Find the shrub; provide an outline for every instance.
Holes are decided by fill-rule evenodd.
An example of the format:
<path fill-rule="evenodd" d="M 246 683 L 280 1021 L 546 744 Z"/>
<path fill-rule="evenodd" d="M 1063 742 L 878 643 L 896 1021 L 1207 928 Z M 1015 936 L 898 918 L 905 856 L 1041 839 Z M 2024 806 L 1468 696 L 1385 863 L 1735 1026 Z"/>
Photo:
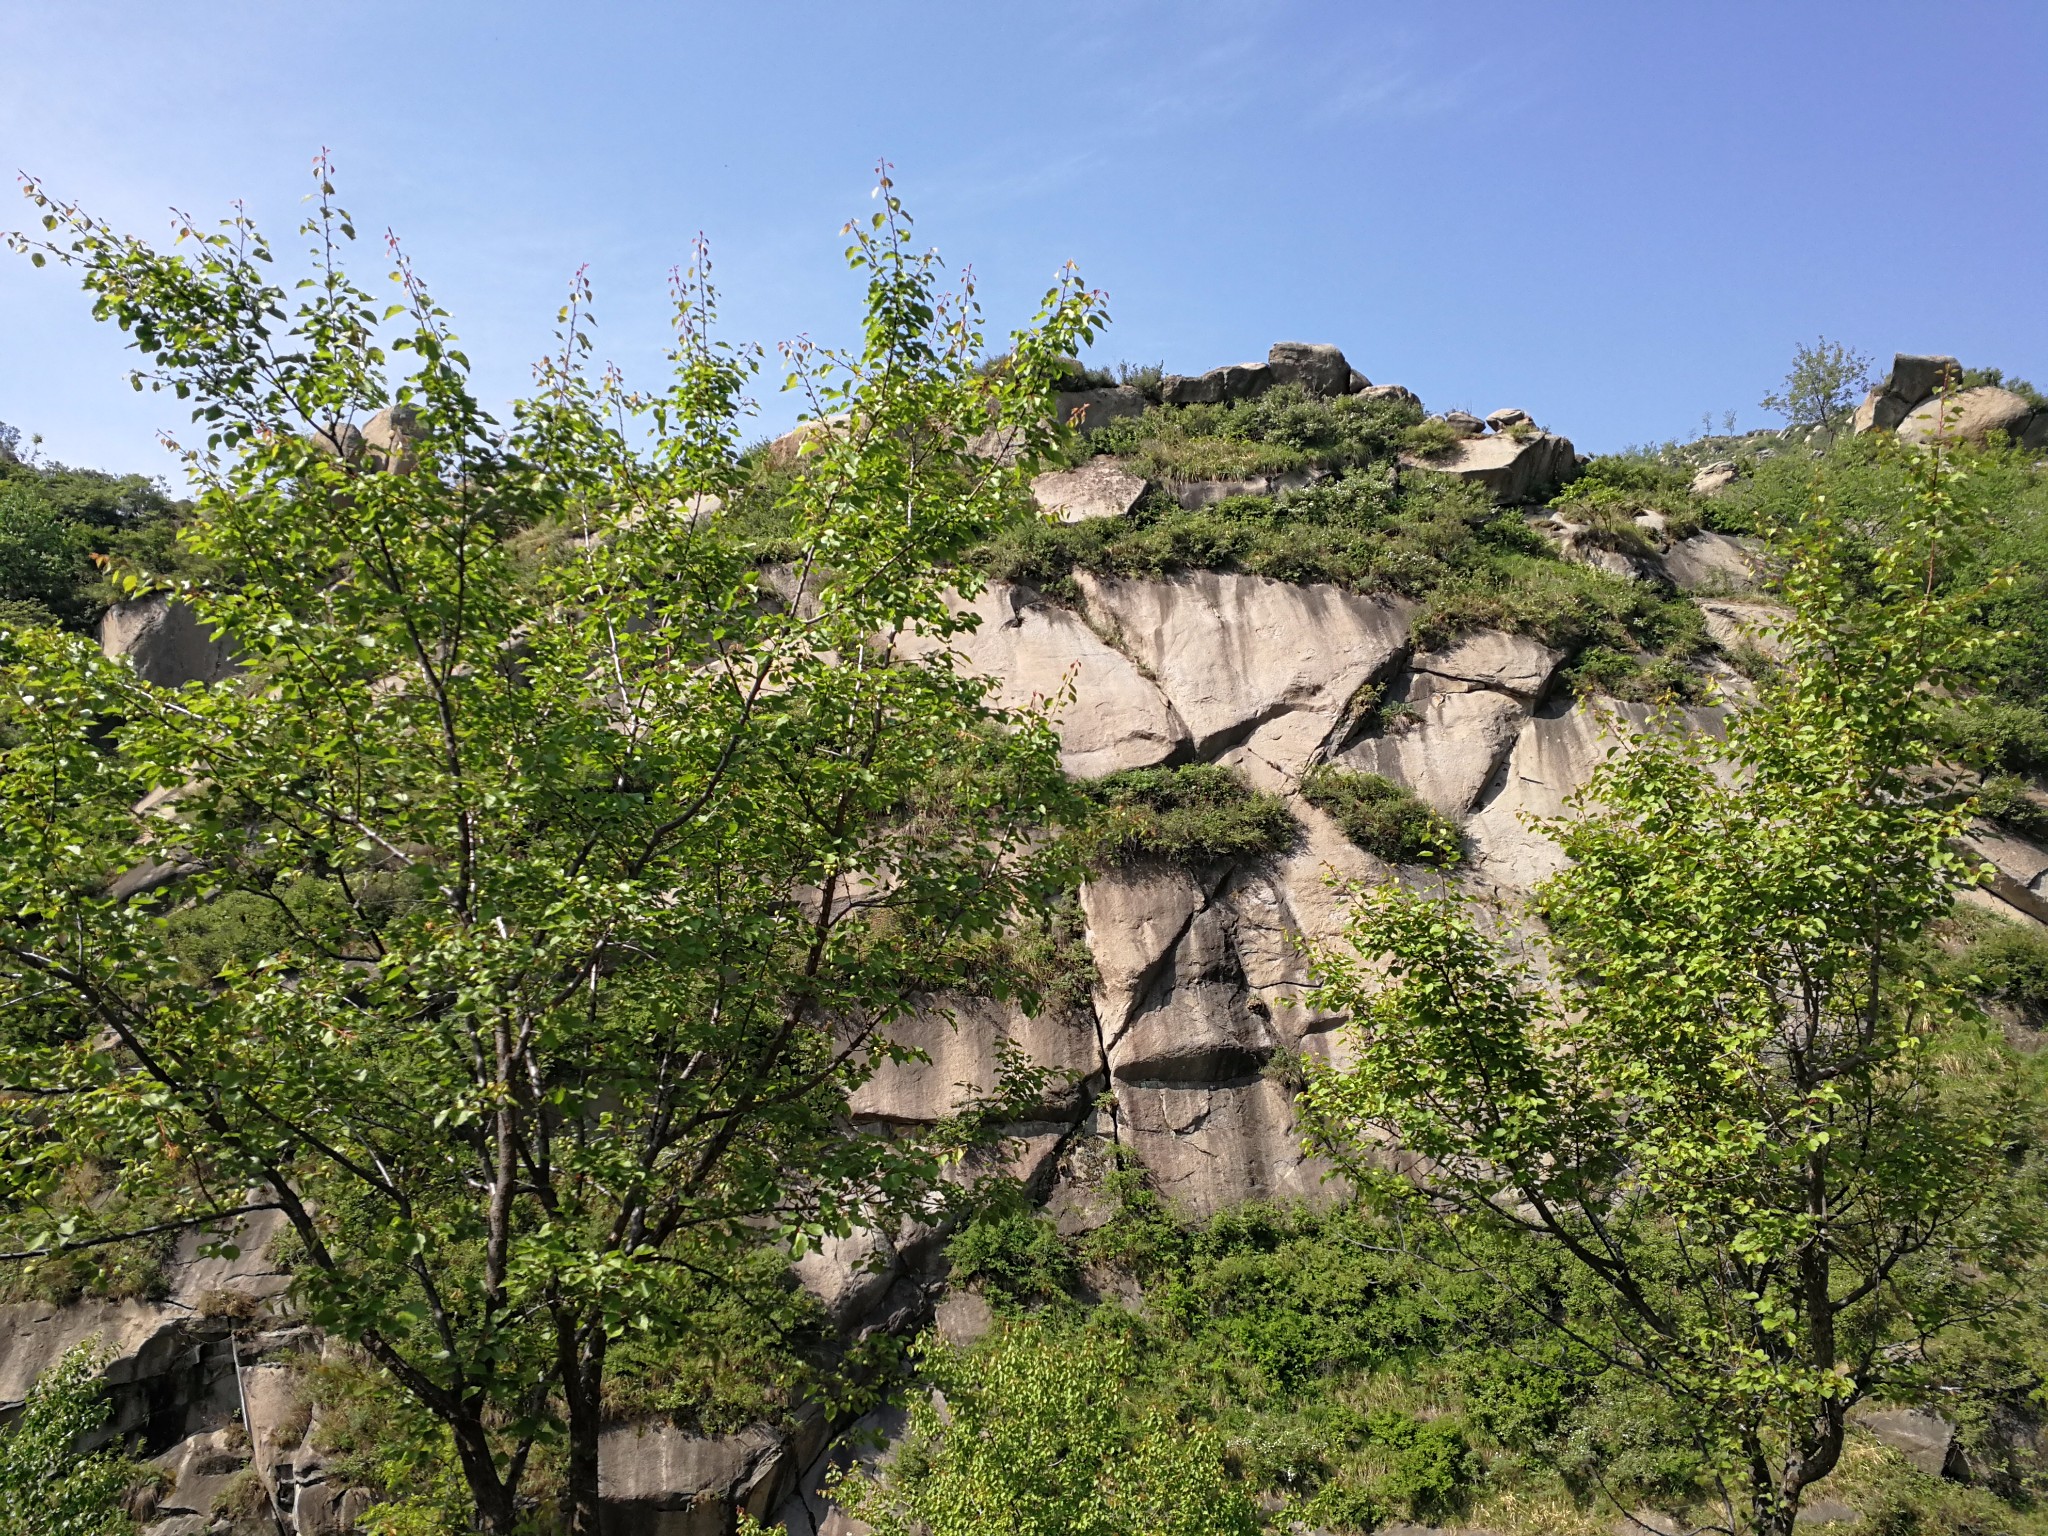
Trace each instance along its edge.
<path fill-rule="evenodd" d="M 1386 1520 L 1387 1508 L 1373 1492 L 1346 1481 L 1324 1482 L 1301 1507 L 1302 1519 L 1312 1526 L 1333 1531 L 1356 1533 L 1361 1536 L 1374 1530 Z"/>
<path fill-rule="evenodd" d="M 1077 1276 L 1072 1255 L 1049 1220 L 1017 1203 L 980 1212 L 950 1240 L 946 1250 L 954 1281 L 973 1286 L 994 1301 L 1021 1304 L 1055 1299 L 1065 1294 Z"/>
<path fill-rule="evenodd" d="M 2015 773 L 2048 771 L 2048 710 L 2039 705 L 1979 696 L 1952 704 L 1946 716 L 1947 734 L 1952 748 Z"/>
<path fill-rule="evenodd" d="M 1954 965 L 1980 979 L 1989 995 L 2038 1010 L 2048 1010 L 2048 936 L 2018 923 L 1993 919 Z"/>
<path fill-rule="evenodd" d="M 1440 417 L 1430 417 L 1407 428 L 1402 432 L 1401 445 L 1404 450 L 1424 459 L 1432 459 L 1446 456 L 1454 450 L 1464 436 Z"/>
<path fill-rule="evenodd" d="M 1461 1508 L 1481 1469 L 1460 1425 L 1450 1419 L 1437 1419 L 1424 1423 L 1405 1413 L 1385 1409 L 1370 1416 L 1369 1427 L 1374 1440 L 1394 1451 L 1389 1470 L 1376 1481 L 1374 1491 L 1388 1503 L 1404 1506 L 1413 1520 L 1434 1523 Z"/>
<path fill-rule="evenodd" d="M 1339 470 L 1386 460 L 1399 448 L 1404 429 L 1419 418 L 1420 410 L 1404 401 L 1346 397 L 1327 399 L 1309 396 L 1297 386 L 1280 386 L 1252 399 L 1215 405 L 1157 408 L 1106 424 L 1077 446 L 1082 452 L 1117 454 L 1136 472 L 1166 481 L 1236 478 L 1316 467 Z M 1143 389 L 1143 371 L 1133 374 L 1132 381 Z"/>
<path fill-rule="evenodd" d="M 2015 774 L 1994 775 L 1984 782 L 1977 797 L 1978 814 L 2022 836 L 2048 842 L 2048 807 L 2028 794 L 2028 782 Z"/>
<path fill-rule="evenodd" d="M 1354 844 L 1391 864 L 1452 865 L 1460 858 L 1460 837 L 1455 825 L 1404 787 L 1379 775 L 1346 771 L 1321 763 L 1304 776 L 1300 790 L 1309 803 L 1331 815 Z"/>
<path fill-rule="evenodd" d="M 1281 799 L 1252 790 L 1234 771 L 1212 765 L 1197 764 L 1179 767 L 1130 770 L 1085 785 L 1085 792 L 1101 810 L 1080 834 L 1089 861 L 1097 867 L 1122 866 L 1150 859 L 1187 867 L 1278 852 L 1293 844 L 1299 829 Z"/>
<path fill-rule="evenodd" d="M 1626 701 L 1642 703 L 1693 702 L 1702 696 L 1704 682 L 1700 675 L 1666 658 L 1624 652 L 1605 646 L 1595 646 L 1585 651 L 1565 673 L 1567 683 L 1577 695 L 1602 695 Z"/>

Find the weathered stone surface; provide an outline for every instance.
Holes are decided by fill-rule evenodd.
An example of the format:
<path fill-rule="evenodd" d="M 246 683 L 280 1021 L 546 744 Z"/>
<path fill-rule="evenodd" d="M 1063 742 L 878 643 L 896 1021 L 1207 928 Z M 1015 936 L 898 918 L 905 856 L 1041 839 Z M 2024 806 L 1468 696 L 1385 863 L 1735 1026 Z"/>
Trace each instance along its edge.
<path fill-rule="evenodd" d="M 1169 405 L 1211 404 L 1253 397 L 1263 392 L 1276 381 L 1268 363 L 1247 363 L 1222 366 L 1197 376 L 1168 375 L 1162 382 L 1162 401 Z"/>
<path fill-rule="evenodd" d="M 1249 1008 L 1221 911 L 1211 907 L 1194 916 L 1161 975 L 1125 1027 L 1103 1035 L 1114 1083 L 1154 1086 L 1216 1083 L 1246 1078 L 1256 1073 L 1277 1044 L 1264 1019 Z"/>
<path fill-rule="evenodd" d="M 212 1515 L 216 1499 L 251 1462 L 247 1450 L 233 1430 L 225 1428 L 186 1437 L 152 1462 L 170 1479 L 170 1486 L 159 1497 L 156 1509 L 159 1516 Z"/>
<path fill-rule="evenodd" d="M 1484 688 L 1448 688 L 1438 679 L 1418 674 L 1400 700 L 1412 712 L 1380 732 L 1352 744 L 1334 759 L 1346 769 L 1377 774 L 1405 785 L 1438 810 L 1455 817 L 1469 811 L 1516 742 L 1527 714 L 1527 705 L 1509 694 Z"/>
<path fill-rule="evenodd" d="M 785 466 L 797 462 L 806 455 L 806 444 L 819 435 L 843 429 L 852 419 L 850 413 L 840 412 L 822 418 L 800 422 L 795 428 L 770 442 L 765 451 L 767 459 L 778 466 Z"/>
<path fill-rule="evenodd" d="M 691 1436 L 666 1423 L 627 1424 L 604 1431 L 599 1444 L 600 1495 L 606 1502 L 606 1529 L 626 1536 L 712 1536 L 730 1530 L 735 1508 L 746 1508 L 760 1518 L 771 1512 L 794 1486 L 794 1470 L 783 1437 L 761 1427 L 735 1435 L 711 1437 Z"/>
<path fill-rule="evenodd" d="M 1270 475 L 1230 479 L 1181 482 L 1173 486 L 1175 497 L 1182 507 L 1193 510 L 1239 495 L 1274 496 L 1286 491 L 1300 489 L 1325 478 L 1325 471 L 1310 469 Z"/>
<path fill-rule="evenodd" d="M 1695 598 L 1695 604 L 1701 613 L 1710 637 L 1726 651 L 1742 646 L 1752 646 L 1774 660 L 1784 660 L 1786 652 L 1777 635 L 1778 629 L 1789 616 L 1789 610 L 1779 604 L 1768 602 L 1743 602 L 1720 599 Z"/>
<path fill-rule="evenodd" d="M 1133 386 L 1121 385 L 1110 388 L 1060 392 L 1054 396 L 1054 420 L 1086 434 L 1116 420 L 1142 415 L 1150 404 L 1142 392 Z"/>
<path fill-rule="evenodd" d="M 1048 602 L 1027 587 L 992 582 L 972 604 L 955 599 L 956 611 L 971 611 L 982 620 L 976 629 L 952 636 L 949 643 L 970 670 L 999 680 L 998 700 L 1007 708 L 1023 708 L 1042 701 L 1056 701 L 1071 686 L 1072 696 L 1057 704 L 1054 717 L 1062 747 L 1062 763 L 1067 772 L 1086 778 L 1164 762 L 1187 749 L 1189 733 L 1162 692 L 1127 657 L 1105 641 L 1071 610 Z M 938 644 L 925 636 L 903 636 L 898 643 L 908 655 L 929 654 Z"/>
<path fill-rule="evenodd" d="M 2043 922 L 2048 922 L 2048 852 L 1987 822 L 1978 822 L 1964 841 L 1967 848 L 1990 864 L 1992 877 L 1989 883 L 1991 891 L 2006 903 Z"/>
<path fill-rule="evenodd" d="M 1723 462 L 1705 465 L 1696 472 L 1690 484 L 1691 494 L 1702 496 L 1712 496 L 1718 494 L 1734 484 L 1739 477 L 1737 466 L 1732 463 Z"/>
<path fill-rule="evenodd" d="M 950 1287 L 935 1308 L 934 1325 L 940 1337 L 949 1344 L 960 1347 L 972 1344 L 988 1333 L 993 1326 L 994 1316 L 988 1302 L 975 1292 Z"/>
<path fill-rule="evenodd" d="M 1899 1451 L 1910 1464 L 1927 1475 L 1962 1477 L 1965 1473 L 1954 1425 L 1942 1417 L 1916 1409 L 1859 1404 L 1850 1414 L 1850 1421 L 1890 1448 Z"/>
<path fill-rule="evenodd" d="M 1526 411 L 1519 408 L 1502 408 L 1488 413 L 1485 419 L 1486 426 L 1496 432 L 1506 432 L 1516 425 L 1526 423 L 1534 426 L 1533 419 Z"/>
<path fill-rule="evenodd" d="M 1903 442 L 1967 441 L 1981 442 L 1994 431 L 2016 437 L 2022 434 L 2031 421 L 2034 411 L 2027 399 L 2007 390 L 1990 385 L 1961 391 L 1945 398 L 1937 396 L 1914 409 L 1900 424 L 1896 433 Z"/>
<path fill-rule="evenodd" d="M 1184 870 L 1139 868 L 1112 869 L 1082 885 L 1080 896 L 1097 977 L 1093 1000 L 1099 1027 L 1107 1035 L 1121 1034 L 1158 977 L 1194 916 L 1206 904 L 1207 892 Z"/>
<path fill-rule="evenodd" d="M 361 428 L 361 443 L 368 462 L 378 469 L 403 473 L 412 471 L 417 465 L 417 447 L 421 434 L 416 412 L 411 406 L 394 406 L 375 413 Z"/>
<path fill-rule="evenodd" d="M 1273 384 L 1297 384 L 1311 396 L 1334 397 L 1353 392 L 1351 380 L 1354 372 L 1341 350 L 1333 345 L 1280 341 L 1269 350 L 1268 365 Z"/>
<path fill-rule="evenodd" d="M 1042 473 L 1031 480 L 1031 492 L 1040 510 L 1066 523 L 1126 515 L 1145 492 L 1147 481 L 1123 469 L 1113 457 L 1104 454 L 1077 468 Z"/>
<path fill-rule="evenodd" d="M 949 993 L 934 998 L 930 1007 L 895 1022 L 886 1031 L 895 1043 L 924 1052 L 927 1062 L 883 1062 L 872 1077 L 851 1096 L 849 1108 L 855 1119 L 913 1124 L 938 1122 L 977 1096 L 989 1095 L 997 1086 L 998 1041 L 1010 1041 L 1034 1063 L 1056 1074 L 1040 1109 L 1047 1113 L 1069 1113 L 1078 1106 L 1078 1084 L 1097 1069 L 1099 1055 L 1093 1021 L 1084 1015 L 1046 1013 L 1035 1017 L 992 999 Z"/>
<path fill-rule="evenodd" d="M 1660 556 L 1664 576 L 1681 592 L 1745 592 L 1755 590 L 1757 583 L 1751 550 L 1741 541 L 1720 533 L 1700 532 L 1673 544 Z"/>
<path fill-rule="evenodd" d="M 1334 715 L 1362 683 L 1382 672 L 1405 651 L 1411 604 L 1391 597 L 1363 597 L 1328 584 L 1294 585 L 1237 573 L 1197 572 L 1162 580 L 1132 581 L 1075 573 L 1096 628 L 1112 637 L 1156 679 L 1188 731 L 1198 756 L 1213 756 L 1278 714 L 1303 710 Z"/>
<path fill-rule="evenodd" d="M 1525 699 L 1540 697 L 1565 654 L 1527 636 L 1488 630 L 1464 634 L 1440 650 L 1415 653 L 1410 664 L 1414 671 L 1479 687 L 1501 690 Z"/>
<path fill-rule="evenodd" d="M 822 1304 L 833 1321 L 842 1326 L 867 1314 L 881 1299 L 902 1268 L 894 1246 L 884 1234 L 862 1228 L 843 1238 L 828 1237 L 822 1247 L 811 1249 L 791 1264 L 796 1280 Z"/>
<path fill-rule="evenodd" d="M 1521 439 L 1507 434 L 1463 438 L 1444 454 L 1426 458 L 1408 452 L 1399 456 L 1403 469 L 1443 473 L 1480 484 L 1498 501 L 1504 504 L 1523 504 L 1544 498 L 1577 475 L 1576 453 L 1568 439 L 1542 432 Z"/>
<path fill-rule="evenodd" d="M 117 660 L 125 658 L 147 682 L 172 689 L 193 682 L 213 684 L 240 672 L 233 641 L 212 634 L 189 605 L 158 595 L 112 605 L 100 621 L 100 641 L 104 655 Z"/>
<path fill-rule="evenodd" d="M 1364 385 L 1355 392 L 1370 400 L 1393 399 L 1416 405 L 1420 404 L 1419 398 L 1415 393 L 1404 386 L 1392 384 Z"/>
<path fill-rule="evenodd" d="M 1911 408 L 1911 404 L 1900 397 L 1880 389 L 1872 389 L 1852 414 L 1850 428 L 1852 435 L 1859 435 L 1876 430 L 1888 431 L 1895 430 Z"/>
<path fill-rule="evenodd" d="M 1878 392 L 1895 396 L 1909 408 L 1918 404 L 1937 392 L 1946 381 L 1960 378 L 1962 370 L 1958 359 L 1943 355 L 1923 355 L 1895 354 L 1891 369 L 1877 386 Z"/>
<path fill-rule="evenodd" d="M 1454 410 L 1444 414 L 1442 420 L 1461 436 L 1475 437 L 1484 433 L 1486 429 L 1486 422 L 1471 413 L 1460 410 Z"/>
<path fill-rule="evenodd" d="M 1300 1128 L 1290 1093 L 1279 1083 L 1259 1076 L 1236 1083 L 1194 1086 L 1119 1086 L 1118 1097 L 1121 1134 L 1151 1173 L 1162 1195 L 1184 1213 L 1199 1220 L 1249 1200 L 1278 1199 L 1316 1200 L 1332 1198 L 1337 1190 L 1323 1181 L 1324 1167 L 1302 1153 Z"/>
<path fill-rule="evenodd" d="M 1475 875 L 1491 884 L 1525 892 L 1562 866 L 1564 857 L 1553 841 L 1522 822 L 1524 817 L 1545 818 L 1559 815 L 1568 796 L 1581 787 L 1627 733 L 1641 729 L 1652 718 L 1649 706 L 1602 700 L 1595 703 L 1559 703 L 1539 710 L 1525 723 L 1500 774 L 1464 827 Z M 1709 707 L 1682 710 L 1681 719 L 1688 729 L 1719 731 L 1723 712 Z"/>

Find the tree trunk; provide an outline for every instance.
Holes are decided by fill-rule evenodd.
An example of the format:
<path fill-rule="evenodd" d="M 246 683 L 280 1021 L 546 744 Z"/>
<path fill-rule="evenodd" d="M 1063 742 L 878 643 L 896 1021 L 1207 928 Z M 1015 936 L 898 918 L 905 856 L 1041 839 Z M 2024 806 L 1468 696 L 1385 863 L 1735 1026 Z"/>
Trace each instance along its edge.
<path fill-rule="evenodd" d="M 470 1420 L 450 1424 L 459 1461 L 477 1511 L 477 1529 L 489 1536 L 511 1536 L 517 1522 L 514 1489 L 508 1486 L 500 1474 L 481 1423 Z"/>
<path fill-rule="evenodd" d="M 600 1536 L 601 1515 L 599 1450 L 602 1425 L 602 1385 L 607 1341 L 601 1325 L 589 1328 L 587 1346 L 577 1320 L 557 1312 L 557 1374 L 564 1390 L 567 1422 L 567 1478 L 572 1536 Z"/>

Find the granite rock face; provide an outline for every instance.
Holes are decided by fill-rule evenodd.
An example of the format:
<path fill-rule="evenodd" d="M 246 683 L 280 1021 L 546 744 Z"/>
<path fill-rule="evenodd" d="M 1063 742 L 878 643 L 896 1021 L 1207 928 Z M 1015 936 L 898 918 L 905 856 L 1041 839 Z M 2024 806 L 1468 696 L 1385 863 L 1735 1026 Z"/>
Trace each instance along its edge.
<path fill-rule="evenodd" d="M 172 688 L 195 682 L 213 685 L 240 672 L 233 641 L 206 628 L 190 605 L 158 595 L 112 605 L 101 619 L 100 640 L 103 653 L 112 659 L 125 659 L 141 677 L 155 686 Z"/>

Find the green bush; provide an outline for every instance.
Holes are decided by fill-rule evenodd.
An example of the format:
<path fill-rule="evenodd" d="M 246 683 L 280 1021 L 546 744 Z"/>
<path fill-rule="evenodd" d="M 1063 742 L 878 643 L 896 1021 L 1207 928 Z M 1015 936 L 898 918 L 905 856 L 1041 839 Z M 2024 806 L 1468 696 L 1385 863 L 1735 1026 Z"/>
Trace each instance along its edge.
<path fill-rule="evenodd" d="M 1313 1527 L 1364 1536 L 1386 1521 L 1387 1506 L 1371 1490 L 1359 1487 L 1347 1481 L 1324 1482 L 1301 1507 L 1301 1518 Z"/>
<path fill-rule="evenodd" d="M 1084 785 L 1084 791 L 1099 809 L 1079 835 L 1090 863 L 1101 869 L 1152 860 L 1189 867 L 1277 852 L 1290 846 L 1298 835 L 1298 826 L 1282 800 L 1253 790 L 1234 772 L 1214 765 L 1196 764 L 1179 767 L 1130 770 Z"/>
<path fill-rule="evenodd" d="M 1352 843 L 1388 863 L 1450 866 L 1460 858 L 1460 835 L 1455 825 L 1404 787 L 1379 775 L 1346 771 L 1329 764 L 1318 764 L 1303 777 L 1300 790 L 1309 803 L 1331 815 Z"/>
<path fill-rule="evenodd" d="M 1586 649 L 1564 675 L 1568 686 L 1579 695 L 1600 695 L 1636 703 L 1695 702 L 1701 697 L 1705 688 L 1701 676 L 1665 658 L 1619 651 L 1604 645 Z"/>
<path fill-rule="evenodd" d="M 1977 797 L 1977 807 L 1979 814 L 2020 835 L 2037 840 L 2048 841 L 2048 808 L 2029 795 L 2027 781 L 2016 775 L 2006 774 L 1992 776 L 1984 782 Z"/>
<path fill-rule="evenodd" d="M 2036 704 L 1979 696 L 1951 704 L 1946 715 L 1947 733 L 1954 750 L 2013 773 L 2048 771 L 2048 710 Z"/>
<path fill-rule="evenodd" d="M 1078 1276 L 1073 1256 L 1048 1219 L 1020 1205 L 1007 1205 L 980 1212 L 949 1241 L 946 1250 L 954 1282 L 973 1286 L 994 1301 L 1016 1305 L 1055 1299 L 1065 1294 Z"/>
<path fill-rule="evenodd" d="M 1329 399 L 1309 396 L 1298 385 L 1276 387 L 1252 399 L 1215 405 L 1156 408 L 1106 424 L 1079 443 L 1080 452 L 1117 454 L 1134 472 L 1163 481 L 1226 479 L 1315 468 L 1341 470 L 1387 460 L 1396 451 L 1407 428 L 1420 418 L 1420 409 L 1405 401 L 1348 396 Z"/>
<path fill-rule="evenodd" d="M 1989 995 L 2038 1010 L 2048 1010 L 2048 935 L 2020 923 L 1989 918 L 1979 929 L 1979 937 L 1951 963 L 1952 973 L 1977 977 Z"/>
<path fill-rule="evenodd" d="M 1400 442 L 1403 450 L 1424 459 L 1434 459 L 1448 456 L 1466 436 L 1440 417 L 1430 417 L 1403 430 Z"/>
<path fill-rule="evenodd" d="M 1414 1521 L 1435 1523 L 1460 1510 L 1480 1474 L 1480 1466 L 1459 1423 L 1441 1418 L 1425 1422 L 1393 1409 L 1371 1414 L 1367 1425 L 1373 1440 L 1393 1452 L 1389 1469 L 1376 1482 L 1374 1491 L 1385 1501 L 1405 1508 Z"/>

